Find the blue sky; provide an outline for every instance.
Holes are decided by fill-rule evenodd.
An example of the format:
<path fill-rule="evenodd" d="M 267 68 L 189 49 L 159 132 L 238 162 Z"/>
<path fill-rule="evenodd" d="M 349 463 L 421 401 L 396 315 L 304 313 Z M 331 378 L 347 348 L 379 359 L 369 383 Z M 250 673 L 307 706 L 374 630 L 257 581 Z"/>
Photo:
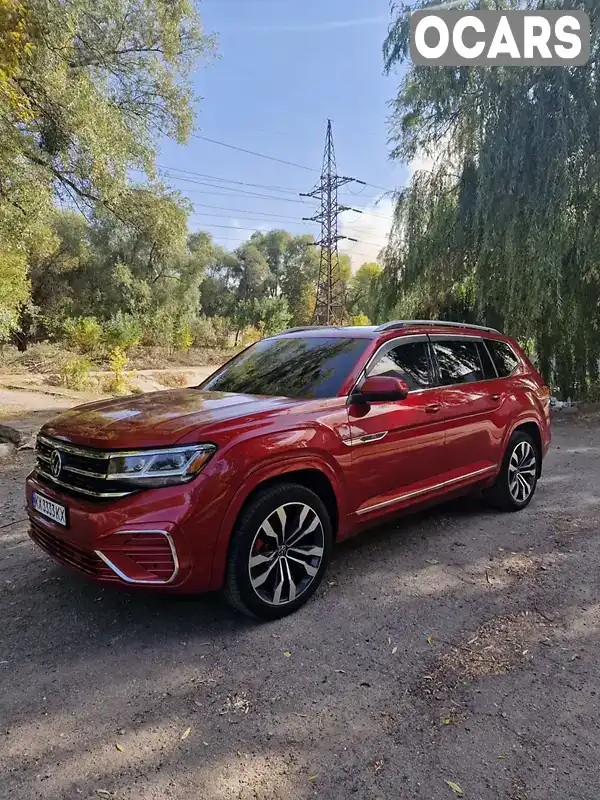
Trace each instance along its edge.
<path fill-rule="evenodd" d="M 194 77 L 195 90 L 202 98 L 197 105 L 196 134 L 316 169 L 312 171 L 263 159 L 192 137 L 185 148 L 166 142 L 159 157 L 159 165 L 170 168 L 169 181 L 191 198 L 195 205 L 192 228 L 210 230 L 215 239 L 232 250 L 255 229 L 281 227 L 296 233 L 318 233 L 318 227 L 300 220 L 317 209 L 310 199 L 304 206 L 296 193 L 311 190 L 321 165 L 327 117 L 332 119 L 339 174 L 350 175 L 389 190 L 404 183 L 407 169 L 388 160 L 387 130 L 388 102 L 396 93 L 399 76 L 384 77 L 381 49 L 389 21 L 389 0 L 202 0 L 200 10 L 204 27 L 219 36 L 219 59 L 199 67 Z M 361 239 L 362 243 L 350 246 L 354 266 L 373 258 L 385 240 L 391 205 L 386 199 L 374 205 L 383 193 L 372 186 L 350 186 L 341 197 L 347 205 L 373 210 L 372 214 L 345 213 L 342 222 L 343 232 Z M 267 186 L 273 189 L 226 183 L 223 179 Z M 192 180 L 216 184 L 207 187 Z M 244 192 L 268 195 L 258 198 Z"/>

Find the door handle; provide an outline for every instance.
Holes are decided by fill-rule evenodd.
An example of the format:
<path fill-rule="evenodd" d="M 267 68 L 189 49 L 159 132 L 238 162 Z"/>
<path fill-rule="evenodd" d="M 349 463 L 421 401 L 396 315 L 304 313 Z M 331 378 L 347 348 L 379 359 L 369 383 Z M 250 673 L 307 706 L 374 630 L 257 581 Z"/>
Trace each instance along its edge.
<path fill-rule="evenodd" d="M 490 399 L 493 401 L 497 401 L 500 400 L 500 394 L 495 393 L 490 395 Z"/>
<path fill-rule="evenodd" d="M 425 412 L 429 414 L 435 414 L 439 412 L 440 408 L 441 407 L 437 404 L 430 404 L 425 407 Z"/>

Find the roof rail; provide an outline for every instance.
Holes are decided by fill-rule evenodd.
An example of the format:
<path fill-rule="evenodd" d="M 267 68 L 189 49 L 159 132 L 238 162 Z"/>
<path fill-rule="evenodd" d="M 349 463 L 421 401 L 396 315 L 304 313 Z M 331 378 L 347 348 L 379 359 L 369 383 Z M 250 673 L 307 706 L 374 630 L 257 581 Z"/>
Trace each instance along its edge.
<path fill-rule="evenodd" d="M 461 328 L 472 329 L 496 333 L 500 331 L 490 327 L 451 321 L 429 320 L 398 320 L 387 322 L 374 329 L 378 332 L 403 328 L 407 327 L 426 326 Z"/>
<path fill-rule="evenodd" d="M 341 327 L 337 325 L 306 325 L 292 328 L 282 331 L 278 335 L 282 335 L 295 332 L 300 332 L 310 330 L 328 329 Z"/>

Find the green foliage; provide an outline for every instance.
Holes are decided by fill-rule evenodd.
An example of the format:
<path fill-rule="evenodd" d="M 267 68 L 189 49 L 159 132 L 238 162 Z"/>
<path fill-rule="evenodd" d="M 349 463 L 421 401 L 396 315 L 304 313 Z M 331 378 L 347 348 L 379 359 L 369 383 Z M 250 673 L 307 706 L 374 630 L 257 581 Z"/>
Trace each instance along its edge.
<path fill-rule="evenodd" d="M 67 336 L 68 343 L 73 347 L 84 353 L 97 353 L 101 345 L 103 334 L 102 326 L 95 317 L 81 317 L 76 319 L 67 319 L 64 324 L 64 328 Z"/>
<path fill-rule="evenodd" d="M 117 347 L 125 351 L 139 344 L 142 337 L 142 329 L 139 320 L 133 316 L 119 311 L 104 324 L 103 338 L 107 345 L 112 349 Z"/>
<path fill-rule="evenodd" d="M 364 316 L 370 320 L 376 319 L 379 300 L 379 287 L 383 269 L 376 263 L 364 263 L 357 271 L 351 279 L 348 291 L 349 309 L 353 315 Z M 370 324 L 368 323 L 355 323 L 359 324 Z"/>
<path fill-rule="evenodd" d="M 81 391 L 91 388 L 93 384 L 90 377 L 90 372 L 93 368 L 93 363 L 87 358 L 82 357 L 69 360 L 61 369 L 60 374 L 61 381 L 63 385 L 70 389 Z"/>
<path fill-rule="evenodd" d="M 27 63 L 32 57 L 36 44 L 37 34 L 31 10 L 18 0 L 0 0 L 0 107 L 11 116 L 15 122 L 25 123 L 32 117 L 31 103 L 28 96 L 19 90 L 19 80 Z"/>
<path fill-rule="evenodd" d="M 0 285 L 2 289 L 0 296 L 0 342 L 9 338 L 10 332 L 17 326 L 21 308 L 27 302 L 30 287 L 26 269 L 26 255 L 17 251 L 5 250 L 0 248 Z"/>
<path fill-rule="evenodd" d="M 109 353 L 109 363 L 110 369 L 113 374 L 112 378 L 107 384 L 105 388 L 112 393 L 117 394 L 124 394 L 128 388 L 128 378 L 130 374 L 126 372 L 129 361 L 125 352 L 120 347 L 116 347 Z"/>
<path fill-rule="evenodd" d="M 177 350 L 184 352 L 190 349 L 194 340 L 191 331 L 191 327 L 189 323 L 185 321 L 179 321 L 175 330 L 174 343 Z"/>
<path fill-rule="evenodd" d="M 89 304 L 86 311 L 78 308 L 79 295 L 69 281 L 70 294 L 62 295 L 62 270 L 87 268 L 85 253 L 57 247 L 41 252 L 38 243 L 54 236 L 54 204 L 57 199 L 68 207 L 84 208 L 88 214 L 109 214 L 155 249 L 148 259 L 148 273 L 154 280 L 163 267 L 170 269 L 171 243 L 183 230 L 174 207 L 183 208 L 180 199 L 170 202 L 161 185 L 132 186 L 129 171 L 137 169 L 154 181 L 156 140 L 165 134 L 183 143 L 191 128 L 193 100 L 190 77 L 196 60 L 211 53 L 215 43 L 204 35 L 192 0 L 144 0 L 68 0 L 0 0 L 0 267 L 0 282 L 3 290 L 0 302 L 0 336 L 11 330 L 24 347 L 34 331 L 30 326 L 29 285 L 34 294 L 33 302 L 47 315 L 75 316 L 88 313 L 92 292 L 81 298 Z M 105 278 L 123 259 L 91 266 L 92 276 Z M 138 275 L 134 270 L 126 276 L 136 297 Z M 107 316 L 118 309 L 100 310 L 92 305 L 94 315 Z M 103 284 L 97 279 L 94 288 L 102 298 Z"/>
<path fill-rule="evenodd" d="M 225 317 L 209 317 L 201 316 L 192 322 L 191 327 L 191 332 L 193 339 L 193 346 L 207 348 L 227 348 L 230 343 L 231 324 Z"/>
<path fill-rule="evenodd" d="M 362 312 L 351 317 L 351 324 L 354 326 L 363 326 L 370 325 L 371 322 L 368 316 Z"/>
<path fill-rule="evenodd" d="M 257 305 L 258 327 L 263 337 L 268 337 L 280 332 L 290 327 L 291 316 L 286 299 L 280 298 L 269 297 L 262 299 Z"/>
<path fill-rule="evenodd" d="M 398 195 L 393 231 L 384 259 L 383 296 L 385 314 L 409 301 L 419 316 L 447 316 L 491 324 L 522 340 L 533 340 L 543 377 L 559 386 L 565 396 L 583 396 L 597 375 L 600 352 L 600 190 L 599 107 L 596 100 L 600 86 L 598 55 L 600 46 L 599 5 L 576 0 L 569 7 L 587 11 L 591 18 L 591 57 L 586 67 L 471 68 L 407 68 L 393 104 L 392 135 L 395 146 L 392 157 L 408 161 L 429 157 L 432 168 L 417 170 L 409 186 Z M 400 5 L 384 47 L 387 68 L 392 71 L 409 57 L 409 14 L 422 5 Z M 540 3 L 528 0 L 518 8 L 549 8 Z M 473 0 L 467 4 L 476 9 L 481 5 Z"/>

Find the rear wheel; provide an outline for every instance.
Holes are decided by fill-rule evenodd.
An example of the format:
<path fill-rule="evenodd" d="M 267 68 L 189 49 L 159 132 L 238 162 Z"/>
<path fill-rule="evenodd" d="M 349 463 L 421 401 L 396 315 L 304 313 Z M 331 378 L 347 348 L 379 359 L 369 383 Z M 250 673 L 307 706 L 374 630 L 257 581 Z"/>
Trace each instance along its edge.
<path fill-rule="evenodd" d="M 532 438 L 523 431 L 516 431 L 510 438 L 505 454 L 501 470 L 494 485 L 483 493 L 485 498 L 494 506 L 502 510 L 515 511 L 525 508 L 531 500 L 535 492 L 539 470 L 539 453 Z"/>
<path fill-rule="evenodd" d="M 258 493 L 243 511 L 238 520 L 230 544 L 224 593 L 231 605 L 244 613 L 265 620 L 279 618 L 293 612 L 307 601 L 318 588 L 329 562 L 333 537 L 330 518 L 322 501 L 314 492 L 298 484 L 286 483 L 266 488 Z"/>

